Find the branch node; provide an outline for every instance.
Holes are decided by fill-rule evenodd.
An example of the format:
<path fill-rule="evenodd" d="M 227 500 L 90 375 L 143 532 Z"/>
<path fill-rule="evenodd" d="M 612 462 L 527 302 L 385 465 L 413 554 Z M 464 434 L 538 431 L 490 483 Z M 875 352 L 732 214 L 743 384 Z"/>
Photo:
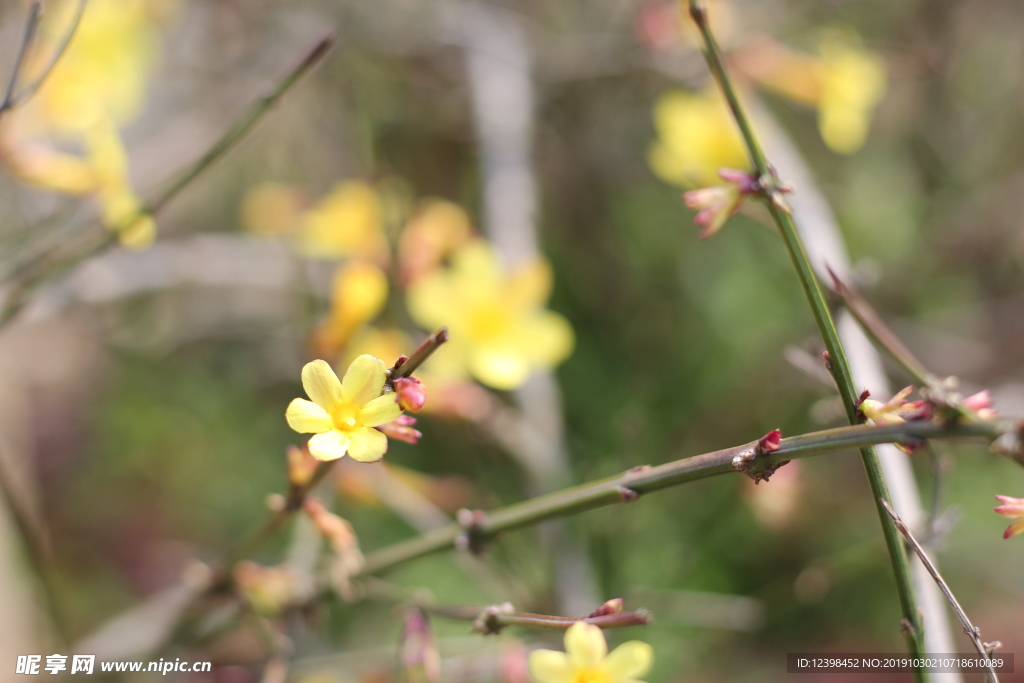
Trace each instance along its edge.
<path fill-rule="evenodd" d="M 640 495 L 638 491 L 632 489 L 624 486 L 618 486 L 617 489 L 619 496 L 621 502 L 626 503 L 634 502 L 639 499 Z"/>
<path fill-rule="evenodd" d="M 761 481 L 766 481 L 781 467 L 789 462 L 789 460 L 773 463 L 767 456 L 781 449 L 781 432 L 777 429 L 770 432 L 760 439 L 739 452 L 732 460 L 732 468 L 748 476 L 758 485 Z"/>
<path fill-rule="evenodd" d="M 507 602 L 500 605 L 495 605 L 485 608 L 473 623 L 471 631 L 485 635 L 495 635 L 499 634 L 506 624 L 502 623 L 500 616 L 514 612 L 514 608 L 511 603 Z"/>
<path fill-rule="evenodd" d="M 455 548 L 462 550 L 467 550 L 474 555 L 482 555 L 486 550 L 486 539 L 484 535 L 484 527 L 487 521 L 487 514 L 481 510 L 471 510 L 463 508 L 458 511 L 456 518 L 458 523 L 463 527 L 464 531 L 455 541 Z"/>

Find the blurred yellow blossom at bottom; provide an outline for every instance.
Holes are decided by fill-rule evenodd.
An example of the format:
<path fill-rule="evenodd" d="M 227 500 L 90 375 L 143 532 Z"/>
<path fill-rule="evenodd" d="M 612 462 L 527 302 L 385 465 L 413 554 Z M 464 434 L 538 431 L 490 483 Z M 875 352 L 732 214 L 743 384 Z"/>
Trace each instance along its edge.
<path fill-rule="evenodd" d="M 483 240 L 473 240 L 455 252 L 448 268 L 436 269 L 413 282 L 408 289 L 408 305 L 411 316 L 428 330 L 448 326 L 451 340 L 431 358 L 431 374 L 457 379 L 471 375 L 481 382 L 495 389 L 508 390 L 521 386 L 535 368 L 550 369 L 568 357 L 575 343 L 572 329 L 565 317 L 544 308 L 552 288 L 552 273 L 546 261 L 537 260 L 506 273 L 492 248 Z"/>
<path fill-rule="evenodd" d="M 604 634 L 599 627 L 581 621 L 574 624 L 566 631 L 564 640 L 566 653 L 548 650 L 537 650 L 531 653 L 529 660 L 530 675 L 536 683 L 643 683 L 635 677 L 648 673 L 653 660 L 653 650 L 649 645 L 640 641 L 630 641 L 621 645 L 609 654 Z"/>

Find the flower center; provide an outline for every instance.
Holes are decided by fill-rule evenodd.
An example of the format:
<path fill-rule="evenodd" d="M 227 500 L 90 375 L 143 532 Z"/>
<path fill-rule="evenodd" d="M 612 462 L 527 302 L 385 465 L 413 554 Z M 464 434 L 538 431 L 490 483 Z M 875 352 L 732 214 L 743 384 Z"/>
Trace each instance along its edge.
<path fill-rule="evenodd" d="M 359 415 L 361 407 L 349 402 L 343 402 L 332 412 L 332 418 L 334 425 L 337 430 L 345 432 L 350 431 L 360 426 Z"/>
<path fill-rule="evenodd" d="M 587 669 L 585 670 L 577 670 L 574 674 L 572 681 L 572 683 L 613 683 L 609 677 L 604 673 L 598 670 Z"/>
<path fill-rule="evenodd" d="M 491 305 L 480 305 L 471 310 L 468 316 L 468 335 L 476 339 L 490 339 L 501 335 L 512 325 L 511 317 L 505 309 L 499 306 Z"/>

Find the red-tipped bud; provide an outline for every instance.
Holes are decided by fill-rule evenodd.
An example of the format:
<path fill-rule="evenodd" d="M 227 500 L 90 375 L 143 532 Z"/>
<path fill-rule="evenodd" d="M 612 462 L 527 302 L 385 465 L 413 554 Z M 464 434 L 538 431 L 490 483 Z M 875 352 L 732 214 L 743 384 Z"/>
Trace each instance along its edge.
<path fill-rule="evenodd" d="M 402 409 L 412 412 L 418 412 L 424 407 L 427 398 L 424 385 L 417 379 L 412 377 L 405 377 L 395 380 L 394 385 L 397 396 L 397 402 Z"/>
<path fill-rule="evenodd" d="M 588 618 L 618 614 L 622 612 L 624 607 L 624 600 L 621 598 L 615 598 L 607 601 L 590 614 L 589 613 Z"/>
<path fill-rule="evenodd" d="M 780 449 L 782 436 L 780 430 L 776 429 L 769 432 L 758 441 L 758 450 L 761 455 L 774 452 Z"/>
<path fill-rule="evenodd" d="M 1013 536 L 1024 533 L 1024 499 L 1001 495 L 995 496 L 1002 504 L 994 509 L 995 512 L 1008 518 L 1017 520 L 1006 529 L 1003 535 L 1003 539 L 1008 539 Z"/>

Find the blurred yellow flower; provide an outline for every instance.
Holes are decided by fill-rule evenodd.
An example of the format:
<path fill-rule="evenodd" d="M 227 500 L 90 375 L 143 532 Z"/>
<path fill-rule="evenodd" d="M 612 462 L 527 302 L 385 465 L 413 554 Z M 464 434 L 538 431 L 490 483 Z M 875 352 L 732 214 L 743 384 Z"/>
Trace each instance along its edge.
<path fill-rule="evenodd" d="M 650 669 L 653 659 L 653 651 L 650 645 L 639 641 L 630 641 L 621 645 L 609 654 L 603 632 L 596 626 L 580 621 L 572 625 L 566 632 L 564 640 L 566 653 L 548 650 L 536 650 L 530 654 L 529 663 L 530 675 L 536 683 L 644 683 L 636 678 L 645 675 Z"/>
<path fill-rule="evenodd" d="M 95 195 L 101 207 L 104 225 L 117 232 L 123 246 L 136 249 L 148 247 L 156 237 L 156 227 L 152 216 L 145 212 L 145 208 L 133 190 L 130 183 L 127 153 L 113 121 L 109 119 L 104 119 L 85 133 L 89 159 L 99 179 L 99 185 Z"/>
<path fill-rule="evenodd" d="M 387 301 L 388 291 L 387 275 L 378 267 L 367 262 L 350 261 L 337 268 L 333 279 L 330 311 L 326 319 L 314 329 L 312 340 L 314 350 L 317 355 L 331 356 L 346 345 L 361 328 L 379 314 Z"/>
<path fill-rule="evenodd" d="M 721 96 L 716 90 L 709 89 L 698 94 L 675 90 L 665 93 L 658 98 L 654 110 L 654 122 L 658 138 L 648 150 L 648 162 L 651 170 L 665 182 L 685 187 L 704 187 L 721 183 L 717 172 L 722 167 L 748 169 L 750 164 L 736 127 Z"/>
<path fill-rule="evenodd" d="M 817 108 L 819 131 L 826 145 L 836 153 L 849 154 L 861 148 L 866 140 L 871 114 L 885 93 L 887 76 L 885 63 L 881 56 L 864 48 L 860 37 L 851 29 L 831 29 L 822 34 L 819 44 L 820 56 L 799 53 L 767 38 L 754 41 L 736 55 L 735 64 L 740 71 L 767 89 L 806 106 Z"/>
<path fill-rule="evenodd" d="M 496 389 L 511 390 L 523 385 L 533 369 L 554 367 L 569 355 L 574 343 L 572 328 L 563 316 L 543 308 L 552 288 L 552 273 L 546 261 L 537 260 L 506 274 L 489 244 L 481 240 L 473 240 L 455 252 L 449 268 L 435 270 L 413 282 L 408 291 L 408 305 L 411 316 L 428 330 L 448 326 L 451 340 L 431 359 L 431 372 L 461 379 L 470 374 L 481 382 Z"/>
<path fill-rule="evenodd" d="M 433 268 L 454 250 L 463 244 L 471 237 L 472 229 L 469 217 L 461 207 L 449 201 L 437 200 L 424 200 L 406 224 L 399 239 L 398 254 L 403 282 L 410 282 Z"/>
<path fill-rule="evenodd" d="M 300 190 L 288 185 L 267 182 L 255 185 L 246 192 L 240 208 L 240 218 L 243 226 L 252 232 L 262 235 L 290 235 L 297 231 L 302 216 L 303 194 Z"/>
<path fill-rule="evenodd" d="M 386 379 L 387 368 L 382 360 L 369 355 L 363 355 L 353 360 L 341 382 L 329 364 L 322 360 L 316 360 L 305 365 L 302 371 L 303 387 L 311 400 L 296 398 L 288 406 L 286 416 L 289 426 L 297 432 L 316 434 L 307 442 L 310 453 L 319 460 L 326 461 L 338 459 L 347 454 L 359 462 L 373 462 L 381 459 L 387 451 L 387 439 L 382 432 L 373 428 L 398 418 L 402 414 L 393 394 L 381 395 Z"/>
<path fill-rule="evenodd" d="M 858 36 L 851 32 L 836 32 L 825 33 L 820 46 L 823 64 L 822 89 L 819 107 L 819 128 L 823 139 L 830 148 L 838 153 L 849 154 L 861 148 L 866 140 L 871 113 L 884 94 L 886 87 L 886 71 L 885 64 L 881 57 L 864 49 Z"/>
<path fill-rule="evenodd" d="M 360 181 L 339 182 L 326 197 L 303 217 L 297 240 L 297 249 L 304 255 L 315 258 L 334 259 L 345 257 L 354 257 L 381 263 L 388 262 L 388 246 L 384 236 L 380 198 L 372 186 Z"/>
<path fill-rule="evenodd" d="M 91 0 L 66 51 L 33 100 L 33 114 L 40 116 L 43 127 L 65 133 L 88 130 L 109 116 L 120 124 L 132 119 L 140 112 L 145 96 L 146 79 L 158 56 L 159 20 L 173 4 L 167 0 Z M 54 7 L 54 20 L 45 22 L 41 28 L 33 66 L 38 72 L 44 68 L 70 29 L 79 0 L 65 0 Z"/>

